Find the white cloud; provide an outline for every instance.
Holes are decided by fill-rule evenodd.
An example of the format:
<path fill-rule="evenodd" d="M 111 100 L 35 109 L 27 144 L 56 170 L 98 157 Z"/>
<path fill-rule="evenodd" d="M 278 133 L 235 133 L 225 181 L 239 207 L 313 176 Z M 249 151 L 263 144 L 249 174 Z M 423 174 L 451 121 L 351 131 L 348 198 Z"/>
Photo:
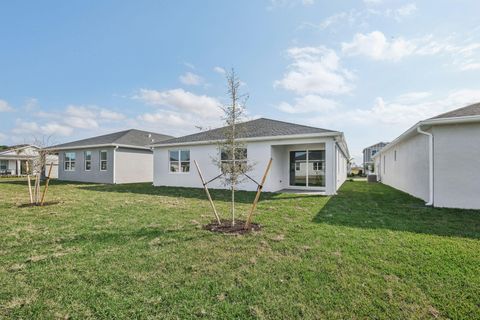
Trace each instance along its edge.
<path fill-rule="evenodd" d="M 123 114 L 105 109 L 101 109 L 99 115 L 102 119 L 114 121 L 120 121 L 125 119 L 126 118 Z"/>
<path fill-rule="evenodd" d="M 409 3 L 395 10 L 395 15 L 396 13 L 397 18 L 399 18 L 411 15 L 417 11 L 417 7 L 415 3 Z"/>
<path fill-rule="evenodd" d="M 352 73 L 341 67 L 339 58 L 333 50 L 322 46 L 318 47 L 296 47 L 290 48 L 287 52 L 288 56 L 293 60 L 288 69 L 281 80 L 275 81 L 274 86 L 289 90 L 301 95 L 312 94 L 325 94 L 332 95 L 346 93 L 352 90 L 353 86 L 351 82 L 354 78 Z"/>
<path fill-rule="evenodd" d="M 353 56 L 362 55 L 374 60 L 381 60 L 398 61 L 409 56 L 421 56 L 442 55 L 452 58 L 451 62 L 444 64 L 452 66 L 456 69 L 462 71 L 476 70 L 480 69 L 480 42 L 471 42 L 471 39 L 465 41 L 452 36 L 440 38 L 428 35 L 419 38 L 405 39 L 401 37 L 390 40 L 380 31 L 375 31 L 365 34 L 357 33 L 351 42 L 342 42 L 342 52 L 347 55 Z"/>
<path fill-rule="evenodd" d="M 72 128 L 55 122 L 50 122 L 46 124 L 42 125 L 37 124 L 37 122 L 31 121 L 26 121 L 17 119 L 16 123 L 16 127 L 11 131 L 16 134 L 31 135 L 49 135 L 70 136 L 74 130 Z"/>
<path fill-rule="evenodd" d="M 147 104 L 159 107 L 169 108 L 179 112 L 183 116 L 186 114 L 194 114 L 202 118 L 215 117 L 221 116 L 220 102 L 215 98 L 204 95 L 197 95 L 180 88 L 176 89 L 161 91 L 146 89 L 141 89 L 133 98 L 143 101 Z"/>
<path fill-rule="evenodd" d="M 204 83 L 204 79 L 198 75 L 191 72 L 186 72 L 186 73 L 180 76 L 179 79 L 183 84 L 190 85 L 200 85 Z"/>
<path fill-rule="evenodd" d="M 0 112 L 9 112 L 14 110 L 5 100 L 1 100 L 0 98 Z"/>
<path fill-rule="evenodd" d="M 349 55 L 364 55 L 375 60 L 390 60 L 397 61 L 406 56 L 413 54 L 416 48 L 415 44 L 402 38 L 399 38 L 388 41 L 383 33 L 379 31 L 375 31 L 368 34 L 357 33 L 351 42 L 347 43 L 342 43 L 342 52 Z"/>
<path fill-rule="evenodd" d="M 427 119 L 442 113 L 480 101 L 480 89 L 461 89 L 453 91 L 446 95 L 439 97 L 427 99 L 427 94 L 423 93 L 423 99 L 419 100 L 406 100 L 406 98 L 412 97 L 420 93 L 411 93 L 403 94 L 389 101 L 380 96 L 376 98 L 372 107 L 368 108 L 359 108 L 351 110 L 337 110 L 329 114 L 323 115 L 317 118 L 311 118 L 307 120 L 308 122 L 315 121 L 326 124 L 334 124 L 338 126 L 348 127 L 350 125 L 358 125 L 364 128 L 372 126 L 386 126 L 390 129 L 397 128 L 404 130 L 419 121 Z"/>
<path fill-rule="evenodd" d="M 282 102 L 277 108 L 281 111 L 288 113 L 295 114 L 299 113 L 322 112 L 322 113 L 336 109 L 338 105 L 334 100 L 324 98 L 320 96 L 316 95 L 307 95 L 296 99 L 293 105 L 286 102 Z"/>
<path fill-rule="evenodd" d="M 89 108 L 88 108 L 84 106 L 69 105 L 66 109 L 65 114 L 69 116 L 83 118 L 95 118 L 96 116 L 95 112 Z"/>
<path fill-rule="evenodd" d="M 227 71 L 223 68 L 218 66 L 216 66 L 213 68 L 214 72 L 221 74 L 225 74 L 226 72 Z"/>
<path fill-rule="evenodd" d="M 401 95 L 396 98 L 395 101 L 405 103 L 413 102 L 417 102 L 426 98 L 430 97 L 432 94 L 431 92 L 423 91 L 417 91 L 415 92 L 408 92 Z"/>

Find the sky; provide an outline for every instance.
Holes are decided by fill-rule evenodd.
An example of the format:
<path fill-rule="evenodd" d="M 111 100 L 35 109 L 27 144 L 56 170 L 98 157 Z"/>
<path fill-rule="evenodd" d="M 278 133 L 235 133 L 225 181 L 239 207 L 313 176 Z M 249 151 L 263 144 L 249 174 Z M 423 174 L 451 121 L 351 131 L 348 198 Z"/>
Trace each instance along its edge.
<path fill-rule="evenodd" d="M 480 100 L 480 1 L 400 1 L 390 0 L 326 1 L 315 0 L 183 1 L 110 0 L 96 1 L 0 1 L 0 144 L 32 143 L 34 139 L 50 137 L 50 143 L 60 143 L 112 132 L 134 128 L 178 136 L 198 132 L 199 128 L 212 128 L 222 125 L 220 106 L 227 103 L 225 72 L 234 68 L 242 82 L 241 90 L 249 95 L 247 109 L 249 119 L 264 117 L 344 132 L 352 156 L 359 165 L 363 148 L 381 141 L 391 141 L 418 121 Z"/>

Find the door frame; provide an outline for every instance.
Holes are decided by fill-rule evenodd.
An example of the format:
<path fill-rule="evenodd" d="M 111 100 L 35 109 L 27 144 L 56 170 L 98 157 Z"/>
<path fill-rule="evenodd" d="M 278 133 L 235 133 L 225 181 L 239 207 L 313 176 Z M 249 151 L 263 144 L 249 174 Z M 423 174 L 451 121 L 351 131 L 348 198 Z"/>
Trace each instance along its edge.
<path fill-rule="evenodd" d="M 287 151 L 288 153 L 288 164 L 289 168 L 288 173 L 289 171 L 288 184 L 288 188 L 292 189 L 296 189 L 319 190 L 325 190 L 326 188 L 326 150 L 324 149 L 312 148 L 314 149 L 306 148 L 302 148 L 298 149 L 292 149 Z M 324 182 L 325 186 L 309 186 L 309 151 L 323 151 L 324 153 L 324 163 L 323 167 L 324 175 Z M 291 185 L 290 183 L 291 179 L 290 174 L 291 176 L 291 169 L 290 169 L 292 165 L 290 156 L 291 152 L 306 152 L 306 184 L 305 186 L 301 186 Z"/>

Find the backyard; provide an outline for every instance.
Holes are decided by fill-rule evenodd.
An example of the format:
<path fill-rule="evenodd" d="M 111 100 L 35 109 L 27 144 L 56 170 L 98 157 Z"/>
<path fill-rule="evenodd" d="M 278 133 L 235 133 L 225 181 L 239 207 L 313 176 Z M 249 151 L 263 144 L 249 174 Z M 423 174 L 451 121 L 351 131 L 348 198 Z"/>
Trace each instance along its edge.
<path fill-rule="evenodd" d="M 20 207 L 29 200 L 25 180 L 0 179 L 0 318 L 258 318 L 262 319 L 297 318 L 398 318 L 480 318 L 480 212 L 471 210 L 435 209 L 425 207 L 422 201 L 383 185 L 363 182 L 346 182 L 336 197 L 288 194 L 264 194 L 254 220 L 262 225 L 262 231 L 242 236 L 216 234 L 202 229 L 213 217 L 203 189 L 155 188 L 149 184 L 104 185 L 52 182 L 46 200 L 60 203 L 42 207 Z M 213 191 L 212 195 L 223 217 L 228 218 L 229 192 Z M 254 193 L 238 192 L 238 212 L 245 214 L 253 199 Z"/>

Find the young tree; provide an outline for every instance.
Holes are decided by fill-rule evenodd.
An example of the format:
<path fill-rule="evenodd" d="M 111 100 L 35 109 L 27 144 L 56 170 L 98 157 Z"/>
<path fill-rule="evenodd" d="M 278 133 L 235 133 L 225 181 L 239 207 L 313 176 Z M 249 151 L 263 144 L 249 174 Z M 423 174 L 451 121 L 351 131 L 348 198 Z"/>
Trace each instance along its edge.
<path fill-rule="evenodd" d="M 247 162 L 246 145 L 240 140 L 244 135 L 244 130 L 240 124 L 245 118 L 246 103 L 248 99 L 248 95 L 239 93 L 241 83 L 233 69 L 226 74 L 227 86 L 227 93 L 229 97 L 229 103 L 222 107 L 224 114 L 223 119 L 225 124 L 225 128 L 223 134 L 223 139 L 218 146 L 220 158 L 213 160 L 223 173 L 222 178 L 224 185 L 229 186 L 231 190 L 231 206 L 232 226 L 235 226 L 235 191 L 238 185 L 246 178 L 245 173 L 251 170 L 253 165 Z"/>

